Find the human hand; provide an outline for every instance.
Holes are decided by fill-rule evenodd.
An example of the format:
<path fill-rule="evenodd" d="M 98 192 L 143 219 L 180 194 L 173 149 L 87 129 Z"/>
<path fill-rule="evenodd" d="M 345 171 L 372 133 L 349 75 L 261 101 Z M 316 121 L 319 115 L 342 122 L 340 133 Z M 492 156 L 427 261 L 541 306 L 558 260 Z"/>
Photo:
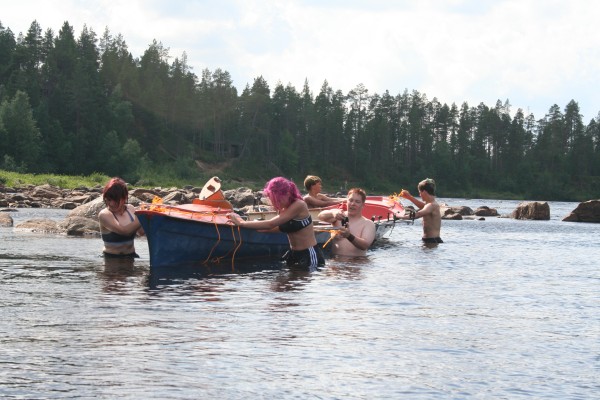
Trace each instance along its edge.
<path fill-rule="evenodd" d="M 400 193 L 400 196 L 403 197 L 411 196 L 410 192 L 408 190 L 404 189 L 402 189 Z"/>
<path fill-rule="evenodd" d="M 343 238 L 348 238 L 348 237 L 350 234 L 350 230 L 345 226 L 339 230 L 339 231 L 338 235 Z"/>
<path fill-rule="evenodd" d="M 240 225 L 242 220 L 240 216 L 238 214 L 231 212 L 226 215 L 230 222 L 234 224 L 235 225 Z"/>
<path fill-rule="evenodd" d="M 335 221 L 341 221 L 342 223 L 342 225 L 347 225 L 347 217 L 343 211 L 339 210 L 339 211 L 335 213 L 334 218 Z"/>

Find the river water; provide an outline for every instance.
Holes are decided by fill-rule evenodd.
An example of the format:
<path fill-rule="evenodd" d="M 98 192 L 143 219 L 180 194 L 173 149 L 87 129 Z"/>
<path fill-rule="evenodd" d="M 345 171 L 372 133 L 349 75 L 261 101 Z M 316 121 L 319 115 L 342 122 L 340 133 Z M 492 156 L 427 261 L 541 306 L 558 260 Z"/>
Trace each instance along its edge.
<path fill-rule="evenodd" d="M 443 244 L 430 249 L 420 244 L 421 224 L 399 225 L 362 260 L 331 259 L 322 270 L 310 273 L 291 272 L 276 263 L 223 265 L 151 272 L 146 239 L 137 239 L 136 248 L 141 257 L 132 264 L 105 264 L 99 239 L 34 234 L 11 228 L 0 228 L 0 398 L 248 399 L 296 399 L 405 398 L 409 399 L 520 398 L 587 399 L 600 397 L 600 224 L 567 223 L 559 221 L 578 204 L 551 202 L 551 221 L 523 221 L 499 218 L 442 222 Z M 440 199 L 448 204 L 475 207 L 486 205 L 508 215 L 519 202 L 495 200 Z M 16 223 L 39 217 L 63 220 L 66 210 L 22 209 L 12 215 Z"/>

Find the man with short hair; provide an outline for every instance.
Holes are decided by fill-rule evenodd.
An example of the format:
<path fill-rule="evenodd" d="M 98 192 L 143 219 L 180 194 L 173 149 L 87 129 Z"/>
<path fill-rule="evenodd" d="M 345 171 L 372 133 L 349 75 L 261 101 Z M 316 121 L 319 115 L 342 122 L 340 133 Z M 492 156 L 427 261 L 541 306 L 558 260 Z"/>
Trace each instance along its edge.
<path fill-rule="evenodd" d="M 444 243 L 440 237 L 441 225 L 441 218 L 440 205 L 436 202 L 435 191 L 435 180 L 428 178 L 418 184 L 419 195 L 423 201 L 417 199 L 406 190 L 401 191 L 400 196 L 407 199 L 416 205 L 420 209 L 415 213 L 415 218 L 423 218 L 423 234 L 422 239 L 425 244 L 438 243 Z M 406 220 L 411 217 L 405 216 Z"/>
<path fill-rule="evenodd" d="M 346 199 L 338 198 L 332 198 L 322 193 L 321 194 L 322 186 L 322 181 L 320 177 L 312 175 L 308 175 L 304 181 L 304 185 L 308 193 L 308 194 L 303 197 L 304 201 L 308 204 L 309 208 L 313 208 L 326 207 L 342 203 Z"/>
<path fill-rule="evenodd" d="M 362 212 L 366 199 L 366 194 L 364 190 L 359 188 L 354 188 L 349 190 L 347 198 L 347 212 L 340 209 L 325 210 L 319 213 L 319 219 L 340 228 L 336 233 L 332 241 L 332 251 L 334 255 L 351 256 L 365 256 L 368 249 L 375 239 L 376 228 L 374 222 L 367 218 L 363 217 Z"/>

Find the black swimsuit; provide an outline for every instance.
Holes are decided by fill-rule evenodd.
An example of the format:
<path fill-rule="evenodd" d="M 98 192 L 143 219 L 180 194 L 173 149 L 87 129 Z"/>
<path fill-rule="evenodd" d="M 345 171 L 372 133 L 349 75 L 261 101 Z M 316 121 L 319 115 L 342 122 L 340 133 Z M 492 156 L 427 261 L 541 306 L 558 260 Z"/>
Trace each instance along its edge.
<path fill-rule="evenodd" d="M 287 265 L 291 267 L 308 268 L 312 271 L 319 267 L 324 265 L 325 263 L 322 251 L 318 244 L 314 246 L 304 250 L 294 251 L 296 250 L 290 250 L 283 255 L 282 260 L 286 261 Z"/>
<path fill-rule="evenodd" d="M 102 233 L 102 239 L 106 244 L 113 245 L 120 245 L 124 244 L 133 243 L 134 239 L 136 235 L 136 232 L 134 232 L 130 235 L 123 235 L 113 232 L 109 232 L 107 233 Z M 126 208 L 126 211 L 133 223 L 134 219 L 130 212 Z M 113 214 L 113 215 L 118 222 L 117 217 Z"/>
<path fill-rule="evenodd" d="M 312 219 L 310 215 L 308 217 L 301 219 L 292 219 L 278 226 L 280 231 L 286 233 L 293 233 L 299 231 L 304 228 L 308 226 L 312 223 Z"/>
<path fill-rule="evenodd" d="M 314 269 L 325 264 L 322 252 L 319 246 L 316 245 L 307 249 L 298 251 L 294 250 L 290 250 L 284 255 L 282 259 L 285 260 L 288 266 L 300 267 Z M 297 232 L 312 224 L 312 218 L 310 215 L 301 219 L 292 219 L 280 225 L 279 230 L 285 233 L 290 233 Z"/>

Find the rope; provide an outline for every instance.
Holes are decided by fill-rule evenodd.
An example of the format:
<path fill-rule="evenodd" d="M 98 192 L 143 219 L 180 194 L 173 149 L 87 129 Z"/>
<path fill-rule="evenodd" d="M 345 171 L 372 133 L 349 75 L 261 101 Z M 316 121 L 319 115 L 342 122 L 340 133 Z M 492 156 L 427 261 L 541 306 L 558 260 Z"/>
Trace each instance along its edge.
<path fill-rule="evenodd" d="M 221 239 L 220 234 L 220 232 L 218 228 L 218 225 L 215 221 L 214 223 L 218 238 L 217 242 L 214 244 L 209 254 L 206 259 L 206 260 L 203 261 L 203 264 L 206 264 L 209 260 L 214 250 L 218 245 L 219 244 Z M 217 262 L 219 261 L 218 259 Z"/>
<path fill-rule="evenodd" d="M 329 232 L 331 235 L 331 237 L 323 244 L 322 248 L 324 249 L 334 238 L 339 232 L 339 230 L 327 229 L 321 229 L 318 231 L 323 232 Z"/>
<path fill-rule="evenodd" d="M 232 267 L 232 272 L 234 269 L 234 262 L 235 256 L 238 250 L 241 246 L 242 244 L 242 235 L 240 226 L 238 224 L 237 229 L 239 235 L 239 239 L 240 239 L 239 243 L 235 248 L 231 259 Z M 234 238 L 234 243 L 236 242 L 235 235 L 235 231 L 233 226 L 231 226 L 232 231 L 232 235 Z"/>

